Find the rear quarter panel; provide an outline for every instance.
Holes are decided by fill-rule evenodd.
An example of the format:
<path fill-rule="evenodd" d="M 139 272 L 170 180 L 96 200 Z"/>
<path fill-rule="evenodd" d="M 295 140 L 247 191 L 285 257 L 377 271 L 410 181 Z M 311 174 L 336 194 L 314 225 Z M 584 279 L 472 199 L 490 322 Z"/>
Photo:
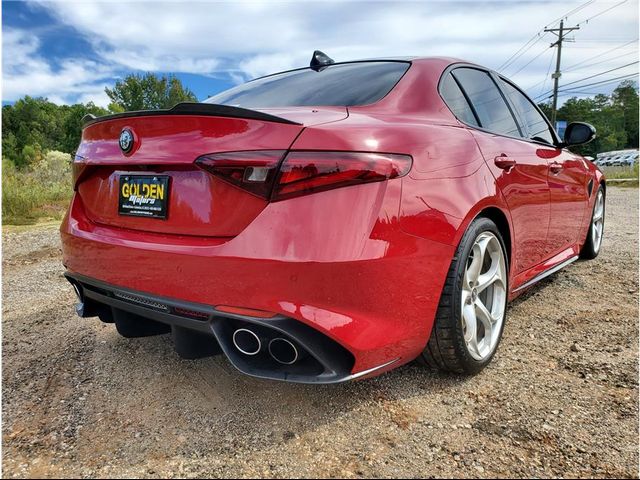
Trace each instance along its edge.
<path fill-rule="evenodd" d="M 509 219 L 509 214 L 503 199 L 471 133 L 467 129 L 455 124 L 443 124 L 419 118 L 409 119 L 403 116 L 381 114 L 377 115 L 350 114 L 349 118 L 336 124 L 306 129 L 293 144 L 292 148 L 306 150 L 347 150 L 407 154 L 413 157 L 413 165 L 409 174 L 402 179 L 402 197 L 399 214 L 400 228 L 408 234 L 453 246 L 457 245 L 466 227 L 485 207 L 498 207 Z"/>

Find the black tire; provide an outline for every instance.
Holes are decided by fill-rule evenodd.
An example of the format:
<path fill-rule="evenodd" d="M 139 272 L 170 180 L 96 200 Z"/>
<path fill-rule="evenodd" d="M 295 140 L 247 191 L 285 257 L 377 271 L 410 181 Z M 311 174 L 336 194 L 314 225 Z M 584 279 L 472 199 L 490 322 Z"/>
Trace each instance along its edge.
<path fill-rule="evenodd" d="M 597 246 L 594 242 L 593 228 L 595 228 L 594 223 L 594 217 L 598 196 L 601 192 L 603 197 L 602 228 L 602 236 L 604 233 L 606 207 L 606 196 L 602 185 L 599 185 L 598 190 L 595 195 L 596 201 L 594 201 L 594 207 L 592 210 L 591 221 L 587 233 L 585 242 L 580 252 L 580 258 L 588 260 L 595 259 L 598 255 L 601 249 L 602 239 Z"/>
<path fill-rule="evenodd" d="M 494 222 L 487 218 L 479 217 L 472 222 L 463 236 L 452 260 L 441 296 L 430 338 L 420 358 L 425 363 L 432 368 L 462 374 L 475 374 L 481 371 L 492 359 L 498 347 L 506 319 L 506 304 L 504 317 L 500 328 L 498 340 L 491 354 L 482 361 L 477 360 L 471 356 L 465 343 L 461 308 L 462 282 L 467 262 L 476 238 L 483 232 L 491 232 L 497 237 L 500 243 L 505 260 L 507 276 L 509 271 L 508 258 L 503 238 Z M 508 277 L 505 286 L 508 293 Z"/>

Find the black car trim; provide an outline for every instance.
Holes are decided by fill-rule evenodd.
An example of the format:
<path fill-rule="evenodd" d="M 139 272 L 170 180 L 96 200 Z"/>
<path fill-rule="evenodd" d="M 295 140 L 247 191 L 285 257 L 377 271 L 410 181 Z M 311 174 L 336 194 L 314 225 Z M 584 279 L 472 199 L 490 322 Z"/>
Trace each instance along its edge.
<path fill-rule="evenodd" d="M 351 380 L 396 362 L 396 359 L 368 371 L 351 374 L 355 359 L 349 351 L 321 332 L 297 320 L 279 314 L 267 319 L 218 311 L 212 306 L 159 296 L 109 284 L 93 278 L 67 271 L 64 275 L 73 286 L 80 302 L 76 307 L 77 314 L 82 317 L 92 317 L 104 312 L 105 307 L 112 308 L 174 327 L 179 327 L 201 333 L 215 338 L 225 355 L 235 368 L 245 374 L 260 378 L 310 384 L 332 384 Z M 254 363 L 236 351 L 230 340 L 230 331 L 243 324 L 268 330 L 282 336 L 293 340 L 322 367 L 322 371 L 305 372 L 282 366 L 274 368 Z M 201 315 L 188 316 L 179 312 L 190 311 Z"/>
<path fill-rule="evenodd" d="M 526 282 L 517 288 L 513 292 L 515 293 L 525 289 L 533 285 L 547 277 L 559 271 L 577 260 L 580 256 L 576 255 L 564 261 L 556 265 L 555 265 L 540 273 L 530 280 Z"/>
<path fill-rule="evenodd" d="M 533 140 L 532 138 L 528 138 L 533 142 L 538 143 L 545 145 L 558 146 L 561 142 L 561 141 L 555 129 L 552 125 L 550 121 L 544 113 L 534 101 L 521 88 L 512 81 L 502 75 L 495 73 L 496 77 L 501 80 L 509 84 L 518 91 L 526 98 L 530 101 L 534 108 L 542 117 L 545 121 L 554 139 L 555 143 L 551 144 L 547 142 Z M 510 103 L 512 101 L 505 91 L 504 94 L 508 99 Z M 502 89 L 501 85 L 498 87 Z"/>
<path fill-rule="evenodd" d="M 172 109 L 145 110 L 133 111 L 98 117 L 88 116 L 83 117 L 83 127 L 102 122 L 118 119 L 151 116 L 178 115 L 186 115 L 209 116 L 248 119 L 266 121 L 277 123 L 296 125 L 301 125 L 303 124 L 256 110 L 224 105 L 190 102 L 177 103 Z"/>
<path fill-rule="evenodd" d="M 565 147 L 562 147 L 558 144 L 551 144 L 519 136 L 513 136 L 495 132 L 487 129 L 481 126 L 469 124 L 458 118 L 453 112 L 442 96 L 441 87 L 442 79 L 454 69 L 463 67 L 468 68 L 472 68 L 486 72 L 491 76 L 493 72 L 498 78 L 502 77 L 489 69 L 481 66 L 464 62 L 459 62 L 457 63 L 453 63 L 446 68 L 441 75 L 438 84 L 437 90 L 440 97 L 444 104 L 449 110 L 457 121 L 461 124 L 471 129 L 497 136 L 511 139 L 520 140 L 529 143 L 565 150 Z M 515 117 L 516 124 L 520 128 L 520 122 L 519 117 Z M 552 131 L 556 139 L 558 139 L 557 133 L 552 127 Z M 497 84 L 497 88 L 502 92 L 502 87 Z M 465 93 L 461 86 L 460 87 Z"/>

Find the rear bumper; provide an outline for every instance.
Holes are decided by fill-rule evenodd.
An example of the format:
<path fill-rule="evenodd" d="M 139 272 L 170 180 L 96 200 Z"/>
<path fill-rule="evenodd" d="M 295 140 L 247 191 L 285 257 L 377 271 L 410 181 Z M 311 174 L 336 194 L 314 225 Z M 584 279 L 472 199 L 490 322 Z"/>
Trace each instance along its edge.
<path fill-rule="evenodd" d="M 221 312 L 210 306 L 150 295 L 110 285 L 81 275 L 66 273 L 65 276 L 74 287 L 79 300 L 75 311 L 82 317 L 100 316 L 111 320 L 114 316 L 133 315 L 127 320 L 134 321 L 136 316 L 164 324 L 174 328 L 191 330 L 210 337 L 210 342 L 216 342 L 234 366 L 244 373 L 255 377 L 302 383 L 318 383 L 323 384 L 338 383 L 358 378 L 392 366 L 399 358 L 358 374 L 351 373 L 354 361 L 353 356 L 335 342 L 311 328 L 292 319 L 280 315 L 267 319 Z M 244 356 L 233 346 L 232 335 L 236 328 L 260 329 L 273 338 L 285 338 L 295 343 L 309 358 L 304 363 L 293 366 L 281 365 L 269 358 L 263 350 L 257 357 Z"/>
<path fill-rule="evenodd" d="M 258 322 L 290 331 L 300 327 L 321 335 L 349 353 L 353 360 L 349 371 L 339 370 L 333 377 L 314 380 L 329 383 L 378 374 L 412 360 L 421 352 L 428 340 L 443 284 L 454 247 L 404 234 L 398 226 L 399 189 L 395 192 L 385 184 L 369 184 L 290 200 L 269 205 L 243 233 L 231 239 L 221 239 L 153 234 L 97 225 L 88 220 L 77 197 L 61 227 L 64 263 L 70 277 L 89 283 L 169 302 L 186 302 L 190 308 L 202 309 L 208 316 L 206 322 L 170 317 L 158 318 L 158 313 L 132 312 L 162 322 L 181 326 L 219 337 L 226 321 Z M 231 306 L 273 312 L 274 318 L 256 319 L 223 314 L 215 309 L 220 306 Z M 144 308 L 139 305 L 121 305 L 122 299 L 110 298 L 109 304 L 118 308 Z M 344 211 L 344 205 L 351 205 L 357 217 Z M 224 351 L 234 364 L 233 352 Z M 263 373 L 256 376 L 275 378 Z M 241 368 L 245 373 L 256 374 Z"/>

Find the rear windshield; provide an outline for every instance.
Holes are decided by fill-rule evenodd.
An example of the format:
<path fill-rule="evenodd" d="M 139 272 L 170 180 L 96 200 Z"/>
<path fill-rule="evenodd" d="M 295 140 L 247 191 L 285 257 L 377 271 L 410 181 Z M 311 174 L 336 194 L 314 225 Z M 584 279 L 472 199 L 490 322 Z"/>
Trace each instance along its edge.
<path fill-rule="evenodd" d="M 248 108 L 260 108 L 298 106 L 355 106 L 371 104 L 383 98 L 395 85 L 410 66 L 408 62 L 390 62 L 367 62 L 335 64 L 318 71 L 309 68 L 287 72 L 257 79 L 220 93 L 206 100 L 206 103 L 220 104 Z"/>

